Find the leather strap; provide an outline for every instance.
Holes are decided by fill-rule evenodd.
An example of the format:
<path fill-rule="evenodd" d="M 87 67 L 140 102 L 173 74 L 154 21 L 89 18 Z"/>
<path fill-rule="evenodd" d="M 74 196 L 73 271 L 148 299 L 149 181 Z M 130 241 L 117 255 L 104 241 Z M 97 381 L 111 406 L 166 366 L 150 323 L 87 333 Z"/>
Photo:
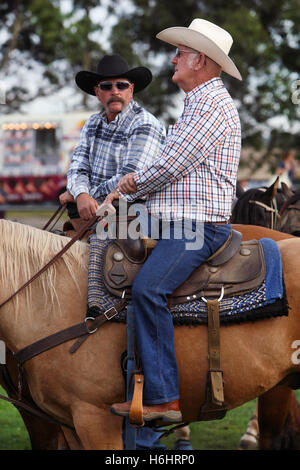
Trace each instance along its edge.
<path fill-rule="evenodd" d="M 58 209 L 57 209 L 48 221 L 44 226 L 42 229 L 42 230 L 46 230 L 50 224 L 55 218 L 57 216 L 58 216 L 50 230 L 54 227 L 60 218 L 61 218 L 67 207 L 66 204 L 64 205 L 59 205 Z"/>
<path fill-rule="evenodd" d="M 223 372 L 220 367 L 220 331 L 219 308 L 219 300 L 207 300 L 208 316 L 208 339 L 209 367 L 206 388 L 206 397 L 205 402 L 201 407 L 198 419 L 199 421 L 221 419 L 226 415 L 227 410 L 224 401 L 223 378 Z"/>
<path fill-rule="evenodd" d="M 103 313 L 94 319 L 85 319 L 85 321 L 53 334 L 38 341 L 14 353 L 13 354 L 19 365 L 22 364 L 34 357 L 52 348 L 70 340 L 80 337 L 88 338 L 90 334 L 93 334 L 105 322 L 111 319 L 126 306 L 126 299 L 122 299 L 119 303 L 110 310 L 114 309 L 114 314 L 110 316 L 107 315 L 107 312 Z M 91 326 L 87 323 L 92 321 Z M 71 349 L 74 348 L 74 344 Z"/>
<path fill-rule="evenodd" d="M 130 410 L 129 417 L 129 421 L 130 425 L 140 427 L 144 425 L 143 414 L 143 392 L 144 378 L 143 374 L 137 374 L 137 372 L 134 376 L 134 390 Z"/>
<path fill-rule="evenodd" d="M 111 320 L 116 314 L 120 312 L 125 308 L 126 304 L 127 303 L 125 299 L 121 299 L 119 303 L 108 310 L 103 314 L 105 316 L 106 320 Z M 69 350 L 70 353 L 73 354 L 77 351 L 82 344 L 88 339 L 90 333 L 88 333 L 78 338 L 77 340 Z M 108 316 L 108 315 L 110 311 L 114 311 L 114 313 L 113 314 Z M 97 325 L 100 326 L 100 325 L 101 324 Z"/>
<path fill-rule="evenodd" d="M 215 300 L 207 300 L 208 316 L 208 337 L 209 359 L 209 371 L 212 390 L 212 402 L 219 406 L 222 406 L 224 402 L 223 377 L 223 372 L 220 365 L 220 330 L 219 307 L 219 302 L 216 298 Z"/>
<path fill-rule="evenodd" d="M 22 397 L 22 401 L 15 398 L 13 398 L 18 396 L 18 391 L 11 377 L 8 369 L 6 364 L 1 364 L 0 368 L 2 379 L 5 385 L 5 389 L 9 396 L 7 397 L 1 394 L 0 393 L 0 398 L 14 405 L 20 410 L 22 410 L 29 414 L 50 422 L 54 424 L 67 427 L 73 430 L 73 427 L 59 421 L 46 413 L 39 408 L 32 399 L 25 396 Z"/>
<path fill-rule="evenodd" d="M 45 413 L 37 407 L 34 407 L 23 402 L 19 400 L 16 400 L 12 398 L 4 396 L 5 395 L 0 394 L 0 399 L 2 399 L 12 404 L 18 408 L 18 409 L 22 409 L 30 414 L 35 416 L 39 418 L 53 423 L 73 430 L 75 428 L 57 420 L 49 415 Z"/>

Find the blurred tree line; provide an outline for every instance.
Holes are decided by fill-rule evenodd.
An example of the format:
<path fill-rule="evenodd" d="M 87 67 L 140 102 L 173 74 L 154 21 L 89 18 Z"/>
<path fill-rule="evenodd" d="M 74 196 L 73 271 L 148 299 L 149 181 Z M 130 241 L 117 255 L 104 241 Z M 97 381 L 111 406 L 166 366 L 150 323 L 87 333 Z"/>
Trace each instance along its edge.
<path fill-rule="evenodd" d="M 2 0 L 0 4 L 1 33 L 0 38 L 0 80 L 11 76 L 16 81 L 7 89 L 6 105 L 1 105 L 2 113 L 19 109 L 21 105 L 38 97 L 51 95 L 66 86 L 74 86 L 74 93 L 81 93 L 74 84 L 74 74 L 81 69 L 94 70 L 99 59 L 105 52 L 118 52 L 126 58 L 131 66 L 146 65 L 152 70 L 154 77 L 152 84 L 138 96 L 139 100 L 158 117 L 170 122 L 179 115 L 172 113 L 178 101 L 178 88 L 171 80 L 173 67 L 170 62 L 174 48 L 156 39 L 156 34 L 163 29 L 172 26 L 188 26 L 193 18 L 200 17 L 212 21 L 225 28 L 232 34 L 234 41 L 230 54 L 242 74 L 242 83 L 224 74 L 222 78 L 237 103 L 242 123 L 243 135 L 243 144 L 258 149 L 265 149 L 266 155 L 271 154 L 274 148 L 300 148 L 299 132 L 293 130 L 300 116 L 299 105 L 292 98 L 293 88 L 300 74 L 300 10 L 298 0 L 212 0 L 208 1 L 196 0 L 127 0 L 121 3 L 116 0 Z M 109 40 L 109 46 L 104 47 L 101 35 L 107 22 L 112 16 L 116 19 Z M 82 108 L 95 107 L 95 102 L 88 100 L 86 95 L 82 94 Z M 288 128 L 277 124 L 275 118 L 284 118 Z M 103 6 L 103 18 L 95 14 L 98 7 Z M 25 79 L 34 76 L 34 88 Z M 63 8 L 64 3 L 68 5 L 67 10 Z"/>

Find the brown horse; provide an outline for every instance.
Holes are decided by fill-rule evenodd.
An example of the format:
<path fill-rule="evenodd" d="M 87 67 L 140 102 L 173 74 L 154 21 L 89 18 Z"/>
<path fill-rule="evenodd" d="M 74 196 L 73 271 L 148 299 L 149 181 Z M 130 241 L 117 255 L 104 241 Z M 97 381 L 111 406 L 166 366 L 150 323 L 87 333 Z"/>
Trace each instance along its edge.
<path fill-rule="evenodd" d="M 99 449 L 122 449 L 121 427 L 122 419 L 112 415 L 109 410 L 111 403 L 124 400 L 124 384 L 120 366 L 120 356 L 126 348 L 125 325 L 108 322 L 85 342 L 74 356 L 69 354 L 70 343 L 59 346 L 36 357 L 25 364 L 25 368 L 32 397 L 41 408 L 64 423 L 74 427 L 74 432 L 63 427 L 70 448 Z M 300 306 L 297 284 L 298 273 L 297 257 L 300 253 L 300 239 L 280 241 L 287 293 L 291 309 L 289 316 L 260 321 L 255 324 L 232 325 L 221 329 L 222 357 L 225 382 L 225 394 L 229 409 L 236 407 L 273 388 L 293 372 L 299 373 L 300 368 L 291 361 L 293 342 L 300 337 L 300 325 L 296 313 Z M 41 338 L 83 320 L 86 307 L 88 246 L 77 242 L 68 253 L 14 300 L 1 310 L 0 334 L 10 349 L 15 351 Z M 1 220 L 0 227 L 1 258 L 0 263 L 1 278 L 0 298 L 1 302 L 33 275 L 36 270 L 58 252 L 67 241 L 61 237 L 21 225 Z M 200 407 L 204 400 L 207 365 L 207 332 L 205 326 L 193 327 L 175 327 L 175 339 L 179 370 L 181 402 L 184 420 L 195 421 Z M 232 353 L 232 346 L 239 351 L 238 355 Z"/>
<path fill-rule="evenodd" d="M 274 229 L 277 228 L 280 218 L 279 211 L 286 200 L 293 194 L 290 189 L 283 182 L 280 189 L 278 189 L 279 178 L 267 188 L 266 187 L 252 188 L 240 194 L 232 210 L 232 223 L 237 224 L 248 224 L 267 227 Z"/>
<path fill-rule="evenodd" d="M 300 236 L 300 191 L 293 193 L 291 191 L 291 196 L 284 202 L 280 210 L 280 217 L 278 225 L 278 230 L 287 233 L 292 234 L 296 236 Z"/>
<path fill-rule="evenodd" d="M 279 178 L 268 188 L 253 188 L 244 192 L 240 192 L 232 214 L 232 223 L 257 225 L 267 227 L 273 227 L 282 232 L 298 236 L 300 235 L 300 192 L 295 193 L 289 189 L 285 183 L 281 183 L 281 188 L 278 190 Z M 259 435 L 258 424 L 258 404 L 249 422 L 247 428 L 240 441 L 240 449 L 256 448 Z M 254 238 L 260 238 L 256 233 L 258 228 L 254 227 Z M 274 410 L 280 409 L 278 403 L 274 402 Z M 271 235 L 266 235 L 276 240 L 280 239 Z M 290 403 L 290 399 L 287 396 L 286 403 Z M 277 394 L 274 395 L 276 401 Z"/>

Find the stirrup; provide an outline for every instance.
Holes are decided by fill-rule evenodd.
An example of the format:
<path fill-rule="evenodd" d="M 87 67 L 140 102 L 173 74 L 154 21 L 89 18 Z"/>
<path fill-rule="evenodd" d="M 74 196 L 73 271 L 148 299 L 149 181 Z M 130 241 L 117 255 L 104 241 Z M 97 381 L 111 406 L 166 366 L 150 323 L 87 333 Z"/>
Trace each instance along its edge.
<path fill-rule="evenodd" d="M 143 393 L 144 377 L 142 373 L 134 373 L 134 388 L 132 400 L 130 409 L 129 418 L 129 424 L 136 427 L 140 427 L 144 426 L 143 411 Z"/>

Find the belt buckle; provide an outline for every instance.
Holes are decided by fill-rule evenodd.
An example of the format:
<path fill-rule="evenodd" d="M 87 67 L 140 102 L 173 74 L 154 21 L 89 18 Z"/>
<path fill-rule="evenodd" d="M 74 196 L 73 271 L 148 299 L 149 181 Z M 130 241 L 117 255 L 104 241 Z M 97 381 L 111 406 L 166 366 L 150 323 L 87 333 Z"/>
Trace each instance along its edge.
<path fill-rule="evenodd" d="M 118 311 L 117 310 L 114 306 L 110 308 L 103 313 L 107 320 L 110 320 L 118 314 Z M 109 316 L 106 314 L 112 310 L 116 311 L 115 312 L 113 315 Z"/>

